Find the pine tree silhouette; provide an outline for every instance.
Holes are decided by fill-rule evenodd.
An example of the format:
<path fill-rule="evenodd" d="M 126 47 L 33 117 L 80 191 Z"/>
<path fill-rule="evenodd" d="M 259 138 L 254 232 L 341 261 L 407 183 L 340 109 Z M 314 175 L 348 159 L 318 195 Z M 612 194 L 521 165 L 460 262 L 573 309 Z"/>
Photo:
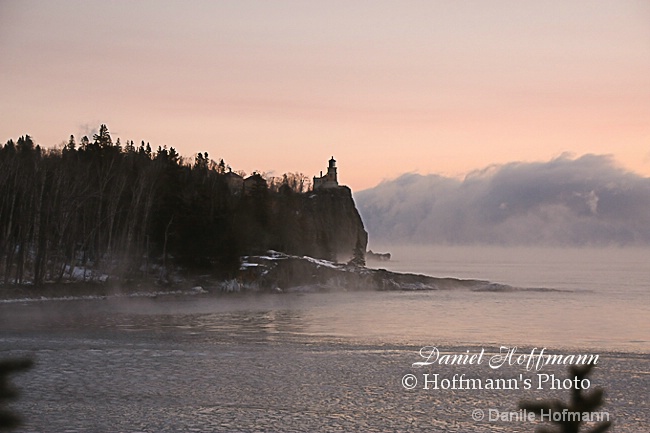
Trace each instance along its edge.
<path fill-rule="evenodd" d="M 544 414 L 552 413 L 557 413 L 562 414 L 563 411 L 571 413 L 589 413 L 593 412 L 603 404 L 604 392 L 602 388 L 597 388 L 587 395 L 583 395 L 582 389 L 576 388 L 571 389 L 571 397 L 568 404 L 558 400 L 534 401 L 525 401 L 520 403 L 520 409 L 527 410 L 541 415 L 543 410 Z M 558 416 L 558 421 L 552 420 L 557 425 L 556 429 L 543 427 L 538 430 L 539 433 L 576 433 L 580 432 L 580 428 L 584 425 L 582 420 L 564 416 Z M 595 364 L 587 364 L 583 366 L 571 366 L 569 369 L 570 377 L 577 378 L 577 382 L 581 382 L 590 373 Z M 611 425 L 611 421 L 605 421 L 598 424 L 593 428 L 584 433 L 601 433 L 607 431 Z"/>
<path fill-rule="evenodd" d="M 15 400 L 18 396 L 18 391 L 9 384 L 9 377 L 12 373 L 24 371 L 30 369 L 33 363 L 30 359 L 13 359 L 11 360 L 4 360 L 0 361 L 0 430 L 8 431 L 21 425 L 21 418 L 16 414 L 9 410 L 6 406 L 10 401 Z"/>

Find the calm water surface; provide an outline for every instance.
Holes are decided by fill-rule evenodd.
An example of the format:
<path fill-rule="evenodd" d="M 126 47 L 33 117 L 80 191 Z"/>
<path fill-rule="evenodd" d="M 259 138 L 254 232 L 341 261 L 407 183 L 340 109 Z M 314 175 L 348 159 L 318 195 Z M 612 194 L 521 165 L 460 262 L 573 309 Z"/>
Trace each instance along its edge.
<path fill-rule="evenodd" d="M 473 409 L 515 411 L 520 400 L 555 397 L 567 399 L 568 391 L 547 389 L 471 390 L 405 390 L 401 382 L 405 374 L 439 373 L 444 379 L 460 373 L 475 378 L 517 378 L 520 374 L 535 380 L 535 374 L 515 365 L 493 370 L 486 365 L 445 365 L 427 370 L 412 368 L 421 346 L 434 345 L 446 353 L 477 353 L 482 349 L 493 355 L 501 345 L 519 346 L 520 353 L 543 347 L 553 353 L 598 353 L 601 359 L 592 377 L 593 386 L 607 389 L 607 409 L 619 432 L 645 431 L 650 422 L 650 403 L 646 395 L 650 384 L 650 274 L 647 250 L 580 251 L 467 249 L 408 249 L 393 249 L 394 261 L 379 266 L 440 276 L 486 279 L 516 286 L 522 290 L 502 292 L 474 292 L 466 290 L 415 292 L 288 293 L 276 295 L 180 296 L 145 299 L 35 302 L 0 304 L 0 357 L 30 355 L 38 362 L 32 371 L 13 378 L 23 391 L 24 398 L 13 406 L 28 419 L 24 431 L 62 432 L 101 431 L 149 432 L 178 431 L 457 431 L 462 432 L 533 431 L 537 424 L 475 421 L 471 417 Z M 565 378 L 566 368 L 550 366 L 543 372 Z"/>

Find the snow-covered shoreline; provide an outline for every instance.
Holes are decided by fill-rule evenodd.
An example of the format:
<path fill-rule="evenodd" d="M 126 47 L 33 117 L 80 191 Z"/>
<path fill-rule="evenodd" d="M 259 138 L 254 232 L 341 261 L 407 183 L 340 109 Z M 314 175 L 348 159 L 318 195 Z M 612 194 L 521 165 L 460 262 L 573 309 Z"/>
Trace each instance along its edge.
<path fill-rule="evenodd" d="M 294 256 L 275 251 L 269 251 L 263 255 L 242 257 L 239 273 L 234 278 L 220 279 L 205 275 L 190 275 L 178 278 L 169 285 L 160 285 L 151 279 L 122 285 L 109 277 L 102 282 L 86 282 L 82 281 L 45 284 L 39 287 L 28 285 L 17 286 L 13 285 L 0 286 L 0 303 L 9 303 L 74 300 L 94 300 L 119 298 L 152 297 L 171 295 L 177 296 L 241 292 L 252 293 L 262 292 L 267 293 L 331 291 L 354 291 L 358 290 L 381 291 L 389 290 L 406 291 L 425 290 L 430 291 L 460 289 L 476 291 L 508 292 L 525 290 L 548 291 L 544 288 L 522 288 L 482 280 L 436 277 L 420 274 L 394 272 L 386 270 L 355 266 L 304 256 Z"/>

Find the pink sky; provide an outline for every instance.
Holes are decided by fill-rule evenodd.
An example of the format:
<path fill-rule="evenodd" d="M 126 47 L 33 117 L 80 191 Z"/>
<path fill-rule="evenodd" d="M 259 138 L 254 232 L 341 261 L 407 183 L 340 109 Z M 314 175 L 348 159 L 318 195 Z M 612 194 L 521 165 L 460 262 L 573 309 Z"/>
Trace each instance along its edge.
<path fill-rule="evenodd" d="M 114 138 L 172 146 L 186 157 L 203 150 L 243 171 L 299 171 L 311 176 L 325 169 L 331 155 L 338 160 L 340 181 L 359 191 L 405 172 L 458 175 L 499 162 L 548 160 L 565 152 L 611 154 L 626 168 L 650 177 L 650 3 L 645 1 L 379 1 L 176 1 L 0 1 L 0 142 L 28 133 L 44 147 L 55 146 L 72 134 L 79 138 L 106 122 Z"/>

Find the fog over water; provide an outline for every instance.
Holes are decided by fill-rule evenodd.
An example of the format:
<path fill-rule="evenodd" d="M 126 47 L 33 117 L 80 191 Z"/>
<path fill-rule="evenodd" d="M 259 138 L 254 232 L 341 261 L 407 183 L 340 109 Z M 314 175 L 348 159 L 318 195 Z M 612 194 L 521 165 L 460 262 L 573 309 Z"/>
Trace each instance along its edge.
<path fill-rule="evenodd" d="M 493 166 L 468 174 L 463 180 L 435 175 L 404 174 L 396 179 L 384 182 L 373 188 L 355 193 L 356 202 L 372 241 L 387 241 L 403 243 L 420 243 L 531 245 L 650 245 L 650 179 L 621 168 L 609 156 L 587 154 L 576 159 L 567 154 L 547 162 L 516 162 Z"/>
<path fill-rule="evenodd" d="M 390 261 L 370 261 L 368 266 L 383 268 L 398 272 L 420 273 L 440 277 L 451 277 L 465 279 L 480 279 L 525 288 L 542 288 L 577 291 L 581 290 L 614 292 L 620 294 L 644 294 L 650 292 L 650 268 L 646 265 L 650 260 L 650 247 L 558 247 L 455 245 L 409 245 L 385 242 L 376 242 L 370 246 L 378 251 L 388 251 L 393 255 Z"/>
<path fill-rule="evenodd" d="M 149 431 L 154 432 L 200 431 L 231 432 L 287 431 L 531 432 L 540 423 L 477 422 L 472 419 L 473 409 L 515 411 L 520 400 L 557 397 L 566 400 L 569 391 L 548 389 L 484 390 L 406 390 L 401 381 L 405 374 L 438 373 L 447 380 L 460 373 L 473 378 L 536 378 L 535 374 L 515 365 L 492 371 L 487 365 L 443 366 L 424 370 L 411 367 L 422 346 L 434 345 L 446 353 L 476 353 L 484 348 L 491 355 L 503 344 L 528 354 L 535 347 L 554 354 L 592 354 L 601 357 L 591 382 L 607 391 L 605 409 L 614 419 L 617 433 L 645 431 L 650 413 L 647 396 L 650 346 L 650 322 L 648 250 L 643 248 L 552 248 L 392 246 L 393 261 L 368 263 L 372 266 L 433 275 L 485 279 L 519 286 L 517 290 L 475 291 L 463 287 L 432 291 L 357 291 L 214 295 L 206 294 L 162 296 L 150 298 L 0 303 L 0 351 L 4 357 L 30 356 L 37 361 L 33 370 L 14 378 L 24 397 L 14 406 L 26 419 L 25 432 Z M 566 367 L 558 366 L 544 371 L 565 378 Z"/>

